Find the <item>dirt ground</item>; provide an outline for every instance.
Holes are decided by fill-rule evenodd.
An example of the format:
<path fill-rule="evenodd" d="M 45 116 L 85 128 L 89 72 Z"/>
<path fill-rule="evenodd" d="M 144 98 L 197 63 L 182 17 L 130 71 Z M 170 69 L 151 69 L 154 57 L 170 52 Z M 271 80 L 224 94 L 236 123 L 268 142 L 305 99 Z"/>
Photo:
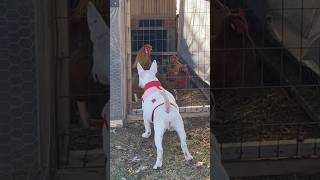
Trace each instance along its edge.
<path fill-rule="evenodd" d="M 152 168 L 156 159 L 156 147 L 155 149 L 153 134 L 148 140 L 140 137 L 144 130 L 142 121 L 140 122 L 129 124 L 125 128 L 112 129 L 110 133 L 111 157 L 111 179 L 119 180 L 148 179 L 195 179 L 199 180 L 204 179 L 210 179 L 210 127 L 208 118 L 204 119 L 196 118 L 198 119 L 186 119 L 184 120 L 187 137 L 187 142 L 190 153 L 192 154 L 194 158 L 192 162 L 186 162 L 182 153 L 179 140 L 176 132 L 166 131 L 163 141 L 164 155 L 163 165 L 161 169 L 155 170 Z"/>
<path fill-rule="evenodd" d="M 304 123 L 313 122 L 299 104 L 282 88 L 269 88 L 271 89 L 247 90 L 233 90 L 217 91 L 215 92 L 216 102 L 215 110 L 216 108 L 217 120 L 214 126 L 217 137 L 221 142 L 239 142 L 240 138 L 244 141 L 257 141 L 283 139 L 295 139 L 298 135 L 304 138 L 315 138 L 319 137 L 319 127 L 312 125 L 305 124 Z M 296 126 L 294 123 L 301 124 Z"/>

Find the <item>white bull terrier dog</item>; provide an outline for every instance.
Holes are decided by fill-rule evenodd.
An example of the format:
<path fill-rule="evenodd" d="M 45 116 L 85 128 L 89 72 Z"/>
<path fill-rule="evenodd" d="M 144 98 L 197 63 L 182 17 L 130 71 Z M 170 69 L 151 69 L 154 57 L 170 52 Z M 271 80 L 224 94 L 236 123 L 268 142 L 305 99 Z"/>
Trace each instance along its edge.
<path fill-rule="evenodd" d="M 154 139 L 157 150 L 157 159 L 153 169 L 157 169 L 157 168 L 162 166 L 163 154 L 162 142 L 164 133 L 167 129 L 171 131 L 174 130 L 177 132 L 180 139 L 181 146 L 185 159 L 188 161 L 192 160 L 193 158 L 189 152 L 186 142 L 186 134 L 184 128 L 184 124 L 177 105 L 173 95 L 162 87 L 159 81 L 156 77 L 157 69 L 157 64 L 155 60 L 154 60 L 149 70 L 144 70 L 138 62 L 137 67 L 139 78 L 139 86 L 144 89 L 144 93 L 142 97 L 142 106 L 145 131 L 142 135 L 143 138 L 148 138 L 151 134 L 151 128 L 150 123 L 154 123 Z"/>

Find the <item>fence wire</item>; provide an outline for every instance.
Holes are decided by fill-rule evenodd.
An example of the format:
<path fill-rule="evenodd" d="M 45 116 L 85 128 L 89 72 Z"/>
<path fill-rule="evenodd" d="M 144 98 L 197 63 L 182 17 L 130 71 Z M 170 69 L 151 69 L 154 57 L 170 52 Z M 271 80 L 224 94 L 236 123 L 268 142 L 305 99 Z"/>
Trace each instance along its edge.
<path fill-rule="evenodd" d="M 319 158 L 319 141 L 320 137 L 319 130 L 320 75 L 316 70 L 320 68 L 319 51 L 320 44 L 307 45 L 304 39 L 306 33 L 305 23 L 310 20 L 305 18 L 312 11 L 319 13 L 320 4 L 313 7 L 307 6 L 308 0 L 291 2 L 283 0 L 275 1 L 261 0 L 257 1 L 243 0 L 239 1 L 229 0 L 215 0 L 213 8 L 219 13 L 213 13 L 213 24 L 215 31 L 213 39 L 212 62 L 213 72 L 211 89 L 212 99 L 211 104 L 214 116 L 212 130 L 218 139 L 223 160 L 237 160 L 283 158 Z M 290 28 L 298 29 L 296 41 L 288 45 L 288 41 L 294 41 L 290 34 Z M 280 17 L 276 20 L 272 18 L 274 14 Z M 303 56 L 307 52 L 313 52 L 308 56 Z M 274 31 L 274 26 L 278 26 L 278 31 Z M 312 31 L 320 31 L 314 26 Z M 297 22 L 298 28 L 291 22 Z M 312 66 L 308 62 L 312 62 Z"/>
<path fill-rule="evenodd" d="M 56 98 L 56 107 L 58 107 L 63 103 L 67 103 L 68 110 L 58 110 L 56 117 L 62 117 L 58 114 L 69 114 L 65 123 L 58 119 L 56 124 L 57 130 L 56 136 L 57 142 L 57 159 L 59 169 L 76 168 L 104 168 L 106 164 L 105 154 L 102 149 L 102 122 L 100 114 L 104 104 L 108 101 L 109 95 L 109 87 L 94 82 L 91 73 L 91 69 L 93 61 L 93 51 L 92 43 L 90 39 L 90 33 L 87 22 L 87 5 L 89 1 L 85 0 L 77 1 L 69 0 L 67 14 L 64 16 L 56 15 L 55 22 L 57 26 L 55 34 L 56 40 L 57 50 L 63 49 L 63 45 L 59 42 L 64 33 L 68 34 L 67 44 L 68 54 L 55 53 L 56 65 Z M 104 0 L 93 0 L 92 2 L 100 13 L 107 24 L 109 24 L 109 20 L 108 1 Z M 88 117 L 88 127 L 83 126 L 81 119 L 82 113 L 87 113 Z M 60 91 L 66 88 L 61 82 L 65 80 L 65 77 L 69 77 L 68 82 L 68 88 L 67 93 Z M 63 72 L 64 67 L 68 67 L 67 71 Z M 68 29 L 67 33 L 61 29 Z"/>
<path fill-rule="evenodd" d="M 150 44 L 152 47 L 151 56 L 147 58 L 151 60 L 151 61 L 156 60 L 158 65 L 158 71 L 157 76 L 163 87 L 172 93 L 176 97 L 179 107 L 184 107 L 203 106 L 209 105 L 209 85 L 202 80 L 204 78 L 194 67 L 202 68 L 202 69 L 210 67 L 210 62 L 207 62 L 199 60 L 194 60 L 192 67 L 179 53 L 179 45 L 181 32 L 183 27 L 179 27 L 179 21 L 183 14 L 185 16 L 190 16 L 196 13 L 201 14 L 208 14 L 210 11 L 189 11 L 188 5 L 184 8 L 176 9 L 176 2 L 172 3 L 168 8 L 163 0 L 157 8 L 157 12 L 153 12 L 151 14 L 145 14 L 135 15 L 131 17 L 131 41 L 126 43 L 131 46 L 131 59 L 132 73 L 129 78 L 132 86 L 131 89 L 132 99 L 128 101 L 129 107 L 133 107 L 129 111 L 134 114 L 136 109 L 141 109 L 141 97 L 143 93 L 143 89 L 138 86 L 138 76 L 135 65 L 137 54 L 141 54 L 141 50 L 146 44 Z M 189 49 L 191 55 L 196 54 L 203 57 L 207 54 L 209 54 L 209 49 L 200 46 L 196 48 Z M 211 23 L 202 21 L 199 23 L 190 22 L 190 26 L 194 26 L 200 28 L 208 27 Z M 188 36 L 196 42 L 197 32 L 188 31 L 196 34 L 193 37 L 190 33 Z M 136 7 L 138 12 L 143 12 L 143 7 Z M 141 62 L 146 60 L 140 58 L 139 61 Z M 205 76 L 209 76 L 209 72 L 203 75 Z M 147 67 L 147 70 L 150 66 L 150 63 Z M 199 3 L 203 3 L 201 0 Z"/>

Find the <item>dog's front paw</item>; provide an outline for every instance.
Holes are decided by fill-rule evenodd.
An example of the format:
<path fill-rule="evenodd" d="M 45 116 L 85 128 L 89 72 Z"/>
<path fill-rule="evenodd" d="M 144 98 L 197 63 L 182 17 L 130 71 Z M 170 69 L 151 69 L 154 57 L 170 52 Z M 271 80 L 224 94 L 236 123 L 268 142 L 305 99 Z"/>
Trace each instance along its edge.
<path fill-rule="evenodd" d="M 189 154 L 188 156 L 185 156 L 186 161 L 190 161 L 193 160 L 193 156 Z"/>
<path fill-rule="evenodd" d="M 155 164 L 153 167 L 153 169 L 158 169 L 158 167 L 161 168 L 161 165 L 159 165 Z"/>
<path fill-rule="evenodd" d="M 157 169 L 162 167 L 162 160 L 157 160 L 154 166 L 153 165 L 153 169 Z"/>
<path fill-rule="evenodd" d="M 151 132 L 146 132 L 142 134 L 142 137 L 145 138 L 149 138 L 151 134 Z"/>

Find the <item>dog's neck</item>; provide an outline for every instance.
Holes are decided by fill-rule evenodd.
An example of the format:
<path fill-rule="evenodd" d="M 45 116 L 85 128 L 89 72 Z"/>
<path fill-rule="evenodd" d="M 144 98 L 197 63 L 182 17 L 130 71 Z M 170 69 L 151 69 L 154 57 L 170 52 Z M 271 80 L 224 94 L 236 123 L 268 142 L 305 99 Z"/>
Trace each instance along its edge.
<path fill-rule="evenodd" d="M 151 81 L 147 83 L 146 83 L 144 87 L 144 91 L 146 91 L 150 88 L 155 87 L 157 87 L 159 90 L 161 86 L 161 83 L 158 81 Z"/>

